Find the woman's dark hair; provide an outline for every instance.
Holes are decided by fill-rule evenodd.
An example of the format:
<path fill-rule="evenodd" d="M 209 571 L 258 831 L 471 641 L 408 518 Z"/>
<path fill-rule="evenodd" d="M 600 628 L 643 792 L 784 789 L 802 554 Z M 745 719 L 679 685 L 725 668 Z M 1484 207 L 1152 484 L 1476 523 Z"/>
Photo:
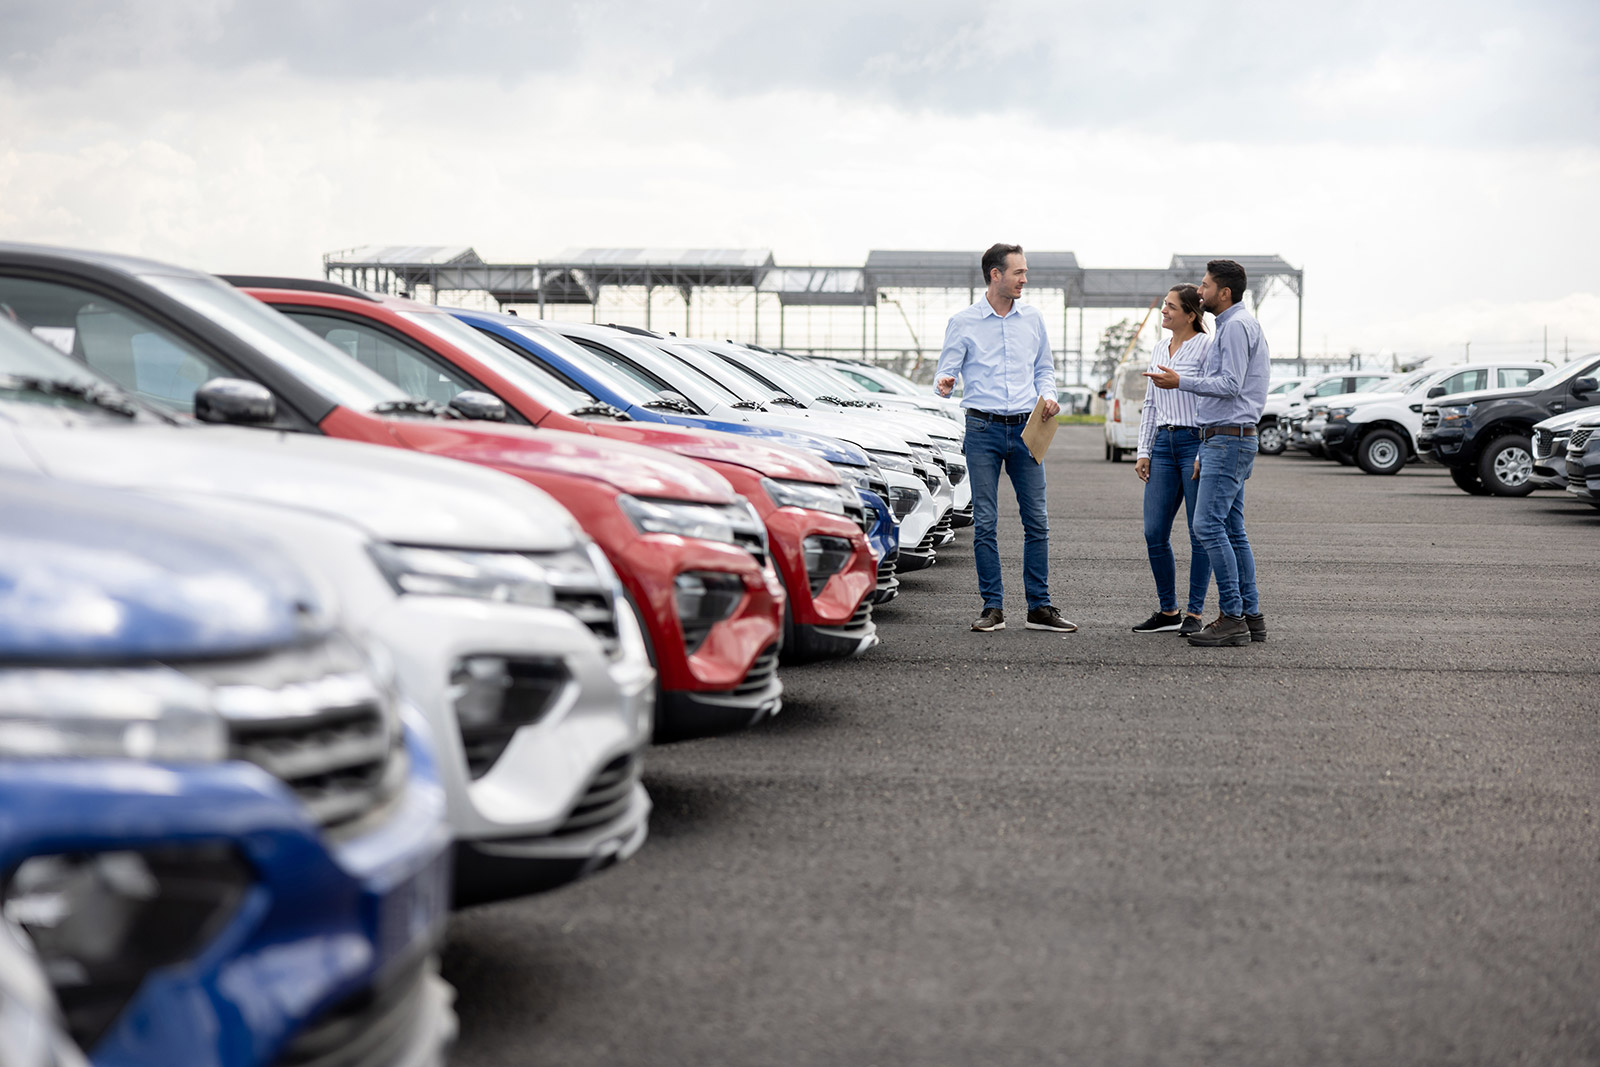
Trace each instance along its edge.
<path fill-rule="evenodd" d="M 1201 301 L 1198 288 L 1192 284 L 1182 283 L 1171 288 L 1169 292 L 1177 295 L 1181 310 L 1191 316 L 1193 327 L 1198 334 L 1206 332 Z"/>
<path fill-rule="evenodd" d="M 1013 254 L 1020 254 L 1024 251 L 1020 245 L 1012 244 L 996 243 L 983 253 L 981 263 L 985 286 L 992 280 L 992 270 L 999 269 L 1005 273 L 1007 257 Z"/>

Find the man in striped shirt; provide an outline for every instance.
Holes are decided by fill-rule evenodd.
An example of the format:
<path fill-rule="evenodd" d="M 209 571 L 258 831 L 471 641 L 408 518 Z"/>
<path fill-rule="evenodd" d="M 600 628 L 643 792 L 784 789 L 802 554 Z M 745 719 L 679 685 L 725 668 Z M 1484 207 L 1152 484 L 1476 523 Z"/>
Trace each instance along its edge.
<path fill-rule="evenodd" d="M 981 265 L 988 283 L 984 298 L 950 318 L 935 377 L 938 394 L 949 397 L 958 376 L 963 380 L 962 405 L 966 412 L 964 449 L 971 481 L 974 518 L 974 555 L 984 610 L 971 628 L 982 633 L 1004 629 L 1002 570 L 997 546 L 998 484 L 1003 466 L 1016 492 L 1024 531 L 1024 582 L 1027 605 L 1026 628 L 1066 633 L 1078 629 L 1051 605 L 1048 584 L 1048 525 L 1044 470 L 1022 440 L 1022 430 L 1040 397 L 1046 401 L 1044 411 L 1052 418 L 1059 410 L 1054 382 L 1054 365 L 1042 314 L 1035 308 L 1017 303 L 1027 279 L 1027 262 L 1020 245 L 995 244 L 983 254 Z"/>

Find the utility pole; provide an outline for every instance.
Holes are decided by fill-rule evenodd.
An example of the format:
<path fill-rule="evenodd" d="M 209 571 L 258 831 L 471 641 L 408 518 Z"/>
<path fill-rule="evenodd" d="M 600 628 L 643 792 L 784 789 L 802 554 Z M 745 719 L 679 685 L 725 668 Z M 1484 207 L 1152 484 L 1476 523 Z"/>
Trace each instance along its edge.
<path fill-rule="evenodd" d="M 1465 344 L 1465 360 L 1463 361 L 1470 363 L 1470 346 L 1471 342 L 1468 340 Z"/>

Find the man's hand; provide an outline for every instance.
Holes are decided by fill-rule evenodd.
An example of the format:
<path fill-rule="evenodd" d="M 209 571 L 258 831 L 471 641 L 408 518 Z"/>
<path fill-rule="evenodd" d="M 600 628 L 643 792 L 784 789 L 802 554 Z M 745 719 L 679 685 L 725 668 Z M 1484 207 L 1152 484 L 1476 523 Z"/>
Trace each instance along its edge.
<path fill-rule="evenodd" d="M 1158 364 L 1159 372 L 1144 372 L 1144 376 L 1150 379 L 1153 384 L 1160 388 L 1167 389 L 1173 389 L 1177 387 L 1179 382 L 1179 376 L 1177 372 L 1168 367 Z"/>
<path fill-rule="evenodd" d="M 936 379 L 936 390 L 941 396 L 948 397 L 950 396 L 956 380 L 954 376 L 942 376 Z"/>
<path fill-rule="evenodd" d="M 1149 478 L 1150 460 L 1147 456 L 1138 458 L 1134 466 L 1134 471 L 1141 481 L 1148 482 Z"/>
<path fill-rule="evenodd" d="M 1060 406 L 1055 399 L 1044 398 L 1044 414 L 1048 417 L 1054 417 L 1060 412 Z"/>

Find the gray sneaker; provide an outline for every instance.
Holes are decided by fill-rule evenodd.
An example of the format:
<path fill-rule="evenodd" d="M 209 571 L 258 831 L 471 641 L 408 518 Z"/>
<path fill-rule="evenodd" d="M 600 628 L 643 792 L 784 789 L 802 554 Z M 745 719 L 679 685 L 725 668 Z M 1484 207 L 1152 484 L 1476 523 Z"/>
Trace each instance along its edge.
<path fill-rule="evenodd" d="M 1252 642 L 1265 642 L 1267 638 L 1267 627 L 1265 621 L 1264 614 L 1258 613 L 1254 615 L 1245 614 L 1245 618 Z"/>
<path fill-rule="evenodd" d="M 1048 605 L 1030 609 L 1026 617 L 1025 628 L 1032 630 L 1043 630 L 1065 633 L 1076 632 L 1078 628 L 1074 623 L 1064 619 L 1056 607 Z"/>
<path fill-rule="evenodd" d="M 971 630 L 979 632 L 990 632 L 1005 629 L 1004 615 L 1002 609 L 986 608 L 981 615 L 972 625 Z"/>
<path fill-rule="evenodd" d="M 1243 617 L 1233 617 L 1223 614 L 1198 632 L 1189 636 L 1188 640 L 1191 645 L 1202 647 L 1237 646 L 1247 645 L 1252 641 L 1247 623 Z"/>
<path fill-rule="evenodd" d="M 1186 613 L 1177 632 L 1181 637 L 1200 632 L 1204 625 L 1201 619 Z"/>

